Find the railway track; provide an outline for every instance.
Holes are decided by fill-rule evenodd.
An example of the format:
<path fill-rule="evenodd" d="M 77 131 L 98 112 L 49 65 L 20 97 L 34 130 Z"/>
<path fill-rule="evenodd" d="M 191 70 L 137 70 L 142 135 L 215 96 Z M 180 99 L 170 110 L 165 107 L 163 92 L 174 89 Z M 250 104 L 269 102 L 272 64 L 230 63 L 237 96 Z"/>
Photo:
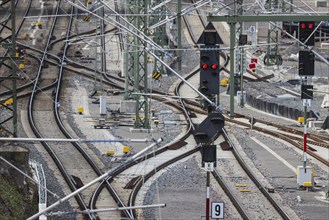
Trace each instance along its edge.
<path fill-rule="evenodd" d="M 301 138 L 297 138 L 294 136 L 287 134 L 282 134 L 281 132 L 277 132 L 272 130 L 256 126 L 253 126 L 253 129 L 270 135 L 274 137 L 277 137 L 291 144 L 297 148 L 303 151 L 303 147 L 301 140 Z M 324 164 L 324 165 L 329 166 L 329 161 L 316 153 L 309 149 L 308 148 L 307 153 L 316 159 Z M 230 122 L 246 127 L 250 127 L 250 124 L 242 122 L 236 120 L 228 119 L 227 117 L 227 121 Z M 312 142 L 312 143 L 316 143 L 316 145 L 322 145 L 322 147 L 325 146 L 327 149 L 327 144 L 325 145 L 321 144 L 321 143 Z M 269 125 L 271 124 L 272 125 L 274 123 L 270 123 L 262 122 Z M 283 126 L 279 126 L 277 127 L 284 128 L 284 126 Z"/>
<path fill-rule="evenodd" d="M 193 149 L 168 161 L 165 162 L 159 166 L 142 177 L 141 176 L 137 177 L 134 177 L 132 181 L 133 185 L 130 184 L 129 188 L 133 188 L 132 189 L 131 195 L 129 201 L 129 205 L 132 206 L 135 204 L 136 197 L 138 193 L 144 182 L 145 181 L 156 173 L 156 171 L 160 170 L 169 165 L 198 151 L 200 150 L 197 148 L 193 148 Z M 184 136 L 174 143 L 160 150 L 158 150 L 147 155 L 146 158 L 150 158 L 154 157 L 151 155 L 159 155 L 161 150 L 161 155 L 162 155 L 164 151 L 167 152 L 165 149 L 169 149 L 176 145 L 178 144 L 176 143 L 181 143 L 188 138 L 191 132 L 194 128 L 194 126 L 191 119 L 190 118 L 190 114 L 185 108 L 181 108 L 184 110 L 182 110 L 189 125 L 186 127 L 188 127 L 187 131 Z M 177 88 L 176 91 L 176 95 L 179 95 L 178 89 L 182 86 L 182 83 L 180 83 Z M 185 103 L 181 100 L 179 100 L 181 106 L 185 107 Z M 134 211 L 134 216 L 136 216 L 136 214 Z M 241 207 L 240 210 L 242 210 Z"/>
<path fill-rule="evenodd" d="M 54 39 L 55 36 L 60 34 L 53 32 L 55 26 L 58 18 L 55 17 L 46 45 L 44 55 L 39 69 L 37 81 L 43 80 L 41 83 L 36 83 L 30 99 L 29 110 L 29 120 L 34 131 L 37 137 L 52 136 L 62 137 L 73 138 L 66 129 L 61 120 L 59 110 L 61 84 L 63 73 L 63 59 L 67 52 L 68 46 L 67 44 L 62 45 L 62 57 L 60 57 L 59 74 L 56 79 L 49 78 L 49 75 L 59 71 L 55 69 L 51 70 L 47 76 L 42 72 L 43 62 L 47 50 L 53 48 L 48 46 L 50 41 Z M 76 190 L 82 186 L 83 182 L 88 182 L 97 177 L 103 174 L 94 161 L 83 147 L 76 143 L 70 144 L 61 144 L 61 145 L 43 142 L 42 144 L 48 152 L 63 176 L 72 191 Z M 45 115 L 41 114 L 34 114 L 35 110 L 41 110 L 45 112 L 54 112 L 53 122 L 50 124 L 56 124 L 61 130 L 60 132 L 50 128 L 47 124 L 41 124 L 42 119 Z M 81 210 L 89 210 L 88 204 L 84 201 L 91 195 L 92 188 L 76 196 L 77 202 Z M 49 81 L 54 81 L 57 85 L 53 93 L 55 95 L 54 100 L 50 99 L 53 94 L 45 91 L 37 94 L 38 87 L 36 85 L 41 86 L 45 83 L 47 85 Z M 124 205 L 110 184 L 106 184 L 106 189 L 111 194 L 114 199 L 112 203 L 124 206 Z M 66 17 L 61 19 L 61 26 L 68 25 L 67 29 L 70 30 L 72 25 L 72 15 L 69 18 L 68 24 L 65 24 Z M 94 214 L 87 213 L 86 215 L 90 219 L 94 219 L 96 218 Z M 71 6 L 67 14 L 72 14 L 74 8 Z M 82 176 L 81 170 L 82 168 L 87 175 Z M 70 157 L 67 153 L 67 149 L 70 149 Z M 57 13 L 61 2 L 58 2 Z M 66 40 L 68 37 L 69 30 L 66 35 Z M 50 120 L 50 114 L 46 120 Z"/>
<path fill-rule="evenodd" d="M 256 191 L 259 190 L 261 193 L 268 201 L 274 208 L 279 214 L 282 219 L 291 219 L 284 209 L 281 206 L 270 194 L 267 189 L 263 186 L 261 182 L 253 173 L 242 157 L 232 141 L 231 141 L 224 128 L 223 133 L 223 135 L 226 141 L 229 145 L 235 158 L 236 158 L 239 164 L 244 171 L 248 176 L 249 177 L 251 182 L 252 182 L 256 185 L 253 187 L 248 186 L 248 190 L 245 190 L 247 193 L 250 188 L 252 188 Z M 264 218 L 273 218 L 277 219 L 278 217 L 269 216 L 265 216 L 270 213 L 265 207 L 267 211 L 262 213 L 263 212 L 257 212 L 260 210 L 255 210 L 258 214 L 252 218 L 260 218 L 259 214 L 260 214 L 265 214 Z M 249 195 L 252 197 L 248 199 L 248 194 L 246 194 L 247 200 L 244 201 L 247 206 L 249 202 L 254 200 L 253 199 L 254 195 Z M 259 198 L 261 201 L 261 197 L 256 197 Z M 218 172 L 216 175 L 220 176 L 219 175 Z M 243 182 L 246 182 L 244 178 Z M 240 190 L 240 192 L 243 192 L 243 190 Z M 246 184 L 249 185 L 250 183 Z M 233 166 L 232 169 L 234 169 Z M 237 186 L 237 184 L 234 185 Z M 235 172 L 237 171 L 232 171 Z M 227 179 L 229 178 L 224 178 Z"/>
<path fill-rule="evenodd" d="M 60 76 L 55 78 L 57 80 L 50 79 L 52 80 L 47 79 L 38 85 L 37 90 L 32 91 L 32 94 L 44 93 L 46 89 L 51 88 L 57 85 L 56 89 L 53 93 L 55 96 L 53 105 L 54 109 L 54 113 L 59 124 L 61 123 L 60 119 L 60 113 L 56 104 L 61 102 L 60 100 L 61 80 L 62 76 L 61 75 L 63 71 L 68 71 L 83 75 L 91 79 L 94 77 L 90 72 L 95 71 L 91 68 L 88 68 L 78 63 L 70 62 L 66 65 L 63 65 L 64 60 L 67 61 L 67 57 L 65 57 L 65 52 L 68 48 L 68 46 L 64 44 L 62 49 L 54 52 L 46 51 L 43 57 L 40 61 L 41 65 L 46 62 L 51 65 L 48 68 L 54 69 L 60 67 Z M 157 150 L 158 151 L 147 153 L 148 158 L 162 153 L 187 139 L 194 126 L 190 115 L 194 113 L 206 114 L 206 112 L 200 108 L 200 106 L 198 102 L 181 99 L 176 103 L 171 103 L 171 105 L 183 112 L 188 123 L 187 130 L 183 138 L 174 143 Z M 96 206 L 97 199 L 102 190 L 107 184 L 107 182 L 113 181 L 118 175 L 129 167 L 143 161 L 143 157 L 140 157 L 130 163 L 119 169 L 109 178 L 103 181 L 97 188 L 93 194 L 92 199 L 91 198 L 88 206 L 86 203 L 82 205 L 84 209 L 90 208 L 95 208 Z M 138 194 L 140 187 L 146 179 L 151 177 L 155 174 L 154 170 L 145 175 L 143 181 L 142 178 L 136 180 L 132 190 L 128 205 L 134 205 L 136 197 Z M 171 161 L 168 161 L 155 169 L 160 170 L 176 161 L 176 162 L 189 155 L 193 154 L 196 148 L 187 153 L 179 156 Z M 314 140 L 311 144 L 321 144 L 318 146 L 328 147 L 327 140 L 325 137 L 319 137 L 314 135 Z M 103 83 L 109 86 L 123 89 L 123 86 L 120 85 L 112 80 L 108 80 Z M 294 139 L 294 143 L 300 141 L 300 138 L 292 136 L 280 134 L 288 139 Z M 136 213 L 130 212 L 124 212 L 131 218 L 136 215 Z M 151 97 L 163 102 L 169 99 L 166 98 Z M 106 67 L 102 67 L 100 74 L 105 74 Z M 155 91 L 160 94 L 169 95 L 168 93 L 164 93 L 160 91 Z M 65 138 L 73 138 L 68 133 Z M 281 214 L 280 214 L 283 219 L 290 219 Z M 56 44 L 61 43 L 62 39 L 56 41 Z M 121 77 L 117 77 L 117 81 L 122 81 Z M 247 214 L 240 214 L 247 219 Z M 52 35 L 50 37 L 54 45 L 55 45 Z M 281 126 L 281 130 L 289 129 Z M 81 72 L 82 67 L 87 72 Z M 95 218 L 95 217 L 89 214 L 89 218 Z M 48 58 L 52 56 L 53 62 Z M 180 95 L 179 94 L 176 88 L 176 95 Z M 66 35 L 66 41 L 70 36 Z M 241 207 L 236 209 L 243 210 Z M 47 49 L 52 49 L 55 47 L 51 47 Z M 46 93 L 50 96 L 53 94 Z M 49 57 L 45 58 L 45 54 Z M 225 61 L 229 61 L 227 57 Z M 218 173 L 213 176 L 220 175 Z M 239 207 L 238 203 L 235 207 Z M 60 54 L 62 50 L 64 53 Z M 28 91 L 25 95 L 30 93 Z M 256 131 L 257 128 L 253 127 Z M 279 134 L 272 134 L 278 136 L 278 135 Z M 244 126 L 246 125 L 242 124 L 240 125 Z M 263 131 L 260 128 L 259 131 Z M 61 126 L 65 129 L 63 125 Z M 104 52 L 105 48 L 103 48 Z M 45 128 L 41 130 L 47 129 Z"/>
<path fill-rule="evenodd" d="M 42 93 L 37 93 L 39 94 L 43 94 L 43 98 L 39 95 L 35 92 L 38 90 L 38 81 L 44 77 L 43 66 L 43 61 L 45 58 L 49 43 L 51 41 L 55 26 L 58 18 L 56 16 L 53 20 L 46 43 L 44 52 L 41 60 L 37 77 L 36 82 L 34 85 L 32 93 L 29 100 L 29 107 L 28 116 L 30 125 L 35 135 L 39 138 L 47 136 L 56 134 L 56 136 L 61 134 L 57 131 L 53 129 L 50 130 L 50 127 L 44 124 L 44 118 L 40 117 L 40 113 L 36 115 L 36 106 L 40 105 L 38 110 L 49 110 L 50 116 L 52 112 L 52 108 L 58 108 L 57 104 L 52 101 L 49 97 L 51 97 L 51 93 L 45 93 L 45 91 Z M 48 153 L 54 162 L 72 191 L 76 190 L 77 186 L 73 180 L 73 179 L 65 167 L 65 165 L 68 166 L 67 162 L 65 160 L 66 164 L 62 164 L 65 157 L 62 156 L 60 160 L 60 152 L 64 153 L 64 149 L 57 148 L 60 146 L 48 144 L 50 143 L 42 142 L 41 143 Z M 84 201 L 81 195 L 77 195 L 76 200 L 80 209 L 87 209 L 87 205 Z M 58 2 L 56 9 L 56 15 L 60 8 L 61 2 Z M 53 78 L 51 81 L 56 81 L 57 83 L 59 79 Z M 56 124 L 54 117 L 51 124 Z M 40 107 L 41 106 L 45 107 L 45 104 L 47 104 L 47 109 Z M 51 70 L 56 73 L 56 69 Z M 88 218 L 92 219 L 91 214 Z M 48 121 L 51 117 L 46 118 Z"/>

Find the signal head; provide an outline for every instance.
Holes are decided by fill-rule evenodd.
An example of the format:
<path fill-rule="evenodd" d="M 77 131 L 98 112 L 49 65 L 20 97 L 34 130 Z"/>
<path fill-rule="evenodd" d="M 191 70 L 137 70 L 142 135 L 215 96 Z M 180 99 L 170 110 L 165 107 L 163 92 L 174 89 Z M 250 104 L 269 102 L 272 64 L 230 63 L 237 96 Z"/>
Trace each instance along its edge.
<path fill-rule="evenodd" d="M 201 56 L 201 59 L 203 62 L 207 62 L 209 59 L 209 57 L 204 55 L 205 56 Z"/>
<path fill-rule="evenodd" d="M 201 67 L 202 69 L 206 70 L 208 68 L 208 64 L 204 63 L 206 64 L 202 64 Z"/>
<path fill-rule="evenodd" d="M 217 69 L 218 67 L 218 65 L 216 64 L 212 64 L 211 67 L 213 70 Z"/>

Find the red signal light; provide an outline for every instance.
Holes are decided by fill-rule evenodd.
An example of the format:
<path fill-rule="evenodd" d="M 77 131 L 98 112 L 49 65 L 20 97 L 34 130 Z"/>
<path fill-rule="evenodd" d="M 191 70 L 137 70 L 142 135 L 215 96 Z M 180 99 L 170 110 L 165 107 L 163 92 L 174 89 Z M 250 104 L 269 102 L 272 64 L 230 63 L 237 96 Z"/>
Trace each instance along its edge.
<path fill-rule="evenodd" d="M 301 29 L 306 29 L 304 28 L 313 29 L 314 27 L 315 26 L 311 23 L 306 24 L 308 23 L 301 23 L 300 26 Z"/>
<path fill-rule="evenodd" d="M 251 63 L 256 63 L 257 64 L 258 63 L 258 59 L 256 58 L 251 58 Z"/>
<path fill-rule="evenodd" d="M 202 64 L 201 68 L 202 66 L 202 70 L 203 68 L 204 70 L 208 68 L 208 64 Z"/>
<path fill-rule="evenodd" d="M 213 69 L 217 69 L 218 65 L 216 64 L 212 64 L 211 67 Z"/>
<path fill-rule="evenodd" d="M 249 64 L 249 69 L 255 69 L 256 67 L 256 63 L 253 63 Z"/>

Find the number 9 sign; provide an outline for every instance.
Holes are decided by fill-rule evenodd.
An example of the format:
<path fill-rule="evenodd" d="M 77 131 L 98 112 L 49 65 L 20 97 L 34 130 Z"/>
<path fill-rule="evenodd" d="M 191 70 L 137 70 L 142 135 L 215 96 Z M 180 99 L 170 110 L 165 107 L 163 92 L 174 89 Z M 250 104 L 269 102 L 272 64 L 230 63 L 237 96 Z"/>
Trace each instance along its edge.
<path fill-rule="evenodd" d="M 224 217 L 224 203 L 212 202 L 211 207 L 211 218 L 216 219 L 223 219 Z"/>

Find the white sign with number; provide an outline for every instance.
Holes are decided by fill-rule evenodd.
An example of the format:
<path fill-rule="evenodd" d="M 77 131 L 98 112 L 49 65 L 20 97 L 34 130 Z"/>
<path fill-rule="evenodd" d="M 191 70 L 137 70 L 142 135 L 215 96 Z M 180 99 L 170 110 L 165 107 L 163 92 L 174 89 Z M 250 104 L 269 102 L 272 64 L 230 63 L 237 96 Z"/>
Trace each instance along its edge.
<path fill-rule="evenodd" d="M 214 170 L 214 163 L 212 162 L 205 162 L 205 171 L 209 172 L 213 172 Z"/>
<path fill-rule="evenodd" d="M 250 34 L 251 33 L 255 33 L 256 31 L 256 26 L 250 26 L 249 29 Z"/>
<path fill-rule="evenodd" d="M 212 202 L 211 205 L 211 218 L 216 219 L 223 219 L 224 217 L 224 203 L 222 202 Z"/>

